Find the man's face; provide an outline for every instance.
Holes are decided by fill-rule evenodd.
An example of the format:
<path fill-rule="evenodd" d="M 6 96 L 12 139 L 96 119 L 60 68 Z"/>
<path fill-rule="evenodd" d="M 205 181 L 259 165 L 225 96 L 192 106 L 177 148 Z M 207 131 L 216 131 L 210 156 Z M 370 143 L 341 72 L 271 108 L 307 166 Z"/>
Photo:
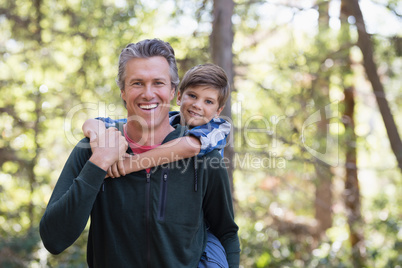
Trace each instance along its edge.
<path fill-rule="evenodd" d="M 164 123 L 168 122 L 168 114 L 170 106 L 170 101 L 174 98 L 175 91 L 171 83 L 168 61 L 163 57 L 157 56 L 149 58 L 135 58 L 127 62 L 126 68 L 125 89 L 121 92 L 122 98 L 126 103 L 126 107 L 128 112 L 128 122 L 132 121 L 137 122 L 150 130 L 154 130 Z"/>
<path fill-rule="evenodd" d="M 223 108 L 224 107 L 219 108 L 218 95 L 218 90 L 214 88 L 207 86 L 194 86 L 186 89 L 182 94 L 178 93 L 177 104 L 180 105 L 180 109 L 182 122 L 180 123 L 187 125 L 191 127 L 199 126 L 207 123 L 215 117 L 219 115 Z"/>

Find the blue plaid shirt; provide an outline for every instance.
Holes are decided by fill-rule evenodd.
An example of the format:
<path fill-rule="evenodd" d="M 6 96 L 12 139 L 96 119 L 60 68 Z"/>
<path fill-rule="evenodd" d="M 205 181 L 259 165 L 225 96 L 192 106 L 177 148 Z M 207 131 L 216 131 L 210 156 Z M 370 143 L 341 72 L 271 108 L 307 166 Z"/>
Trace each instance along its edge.
<path fill-rule="evenodd" d="M 231 128 L 231 124 L 225 120 L 220 118 L 213 118 L 209 123 L 199 126 L 187 130 L 186 134 L 199 138 L 201 144 L 201 148 L 200 153 L 196 156 L 202 156 L 214 150 L 214 149 L 218 149 L 223 157 L 223 150 L 226 144 L 226 139 L 230 132 Z M 117 122 L 121 122 L 126 123 L 128 119 L 117 119 L 115 120 L 108 117 L 107 118 L 101 117 L 95 118 L 104 122 L 107 128 L 114 127 Z M 169 112 L 169 122 L 172 126 L 180 123 L 180 113 L 176 111 L 171 111 L 173 112 Z"/>

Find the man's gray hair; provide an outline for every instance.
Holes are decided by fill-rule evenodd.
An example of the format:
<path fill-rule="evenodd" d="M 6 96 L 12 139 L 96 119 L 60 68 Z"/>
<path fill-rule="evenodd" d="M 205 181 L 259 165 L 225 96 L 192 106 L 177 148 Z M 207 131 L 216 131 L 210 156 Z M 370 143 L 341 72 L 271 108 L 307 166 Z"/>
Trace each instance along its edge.
<path fill-rule="evenodd" d="M 118 78 L 117 76 L 116 82 L 122 92 L 125 88 L 126 68 L 127 62 L 132 59 L 137 58 L 148 58 L 157 56 L 161 56 L 165 58 L 169 65 L 170 73 L 170 77 L 172 85 L 176 92 L 179 82 L 179 78 L 177 65 L 174 51 L 170 44 L 159 39 L 149 39 L 143 40 L 137 43 L 131 43 L 126 46 L 122 51 L 119 57 Z"/>

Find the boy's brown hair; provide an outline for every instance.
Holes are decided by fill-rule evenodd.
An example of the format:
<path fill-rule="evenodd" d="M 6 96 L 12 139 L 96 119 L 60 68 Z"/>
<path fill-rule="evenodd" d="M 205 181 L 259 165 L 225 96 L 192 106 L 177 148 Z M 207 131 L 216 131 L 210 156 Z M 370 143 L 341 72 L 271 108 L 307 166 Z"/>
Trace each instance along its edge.
<path fill-rule="evenodd" d="M 227 76 L 224 70 L 220 67 L 214 64 L 207 63 L 207 64 L 198 65 L 193 67 L 186 72 L 179 86 L 179 90 L 182 96 L 186 89 L 197 86 L 209 86 L 217 90 L 218 90 L 218 98 L 219 108 L 224 106 L 229 96 L 230 92 L 230 87 Z"/>

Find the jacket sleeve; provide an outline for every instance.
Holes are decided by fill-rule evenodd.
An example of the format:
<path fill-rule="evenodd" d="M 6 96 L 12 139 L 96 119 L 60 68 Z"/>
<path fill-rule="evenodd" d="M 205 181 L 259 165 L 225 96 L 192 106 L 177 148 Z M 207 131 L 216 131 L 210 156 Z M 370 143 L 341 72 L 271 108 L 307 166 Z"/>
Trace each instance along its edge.
<path fill-rule="evenodd" d="M 219 118 L 213 118 L 209 123 L 199 126 L 193 128 L 189 130 L 187 134 L 194 136 L 200 139 L 201 144 L 201 148 L 200 153 L 196 156 L 200 157 L 216 149 L 220 150 L 224 148 L 226 144 L 226 138 L 229 134 L 231 129 L 231 124 L 223 119 Z"/>
<path fill-rule="evenodd" d="M 238 227 L 234 220 L 234 215 L 231 191 L 228 174 L 223 160 L 217 151 L 209 154 L 206 163 L 208 171 L 208 183 L 203 203 L 205 218 L 210 227 L 210 231 L 220 240 L 226 252 L 229 265 L 230 268 L 239 267 L 240 251 L 240 246 L 238 234 Z"/>
<path fill-rule="evenodd" d="M 70 155 L 61 173 L 40 223 L 40 235 L 44 245 L 49 252 L 53 254 L 59 254 L 75 242 L 82 232 L 86 225 L 96 198 L 104 179 L 106 172 L 88 160 L 91 154 L 87 137 L 78 143 Z"/>

